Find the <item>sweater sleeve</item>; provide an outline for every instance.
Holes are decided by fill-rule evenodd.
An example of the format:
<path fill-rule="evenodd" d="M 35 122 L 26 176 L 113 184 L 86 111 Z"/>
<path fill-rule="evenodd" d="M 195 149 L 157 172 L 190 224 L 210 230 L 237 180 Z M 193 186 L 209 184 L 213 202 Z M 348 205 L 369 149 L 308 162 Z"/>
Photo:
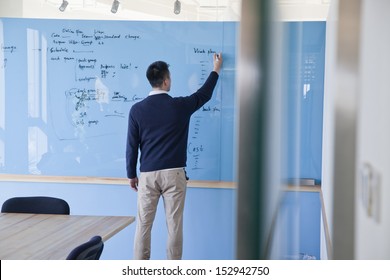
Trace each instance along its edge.
<path fill-rule="evenodd" d="M 218 72 L 212 71 L 209 75 L 206 81 L 196 92 L 188 97 L 192 99 L 194 107 L 193 110 L 194 112 L 200 108 L 211 99 L 213 92 L 218 80 L 219 76 Z"/>
<path fill-rule="evenodd" d="M 138 126 L 134 119 L 133 120 L 132 110 L 130 110 L 128 124 L 127 142 L 126 147 L 126 162 L 127 176 L 131 179 L 137 177 L 137 174 L 136 169 L 138 157 L 139 139 L 139 133 Z"/>

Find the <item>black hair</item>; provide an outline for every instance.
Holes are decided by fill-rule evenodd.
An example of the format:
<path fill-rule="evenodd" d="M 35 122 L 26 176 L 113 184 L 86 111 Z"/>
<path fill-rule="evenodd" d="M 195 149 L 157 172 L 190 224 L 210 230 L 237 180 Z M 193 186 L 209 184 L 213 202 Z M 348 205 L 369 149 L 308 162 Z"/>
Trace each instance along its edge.
<path fill-rule="evenodd" d="M 146 76 L 148 80 L 152 87 L 160 87 L 165 79 L 170 76 L 169 75 L 169 66 L 166 62 L 162 61 L 156 61 L 151 64 L 148 68 L 146 74 Z"/>

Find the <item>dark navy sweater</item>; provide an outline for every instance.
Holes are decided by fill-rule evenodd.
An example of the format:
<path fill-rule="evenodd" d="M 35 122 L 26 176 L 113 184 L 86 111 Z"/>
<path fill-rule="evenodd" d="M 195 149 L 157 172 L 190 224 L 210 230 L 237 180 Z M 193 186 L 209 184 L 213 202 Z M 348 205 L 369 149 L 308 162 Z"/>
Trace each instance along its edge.
<path fill-rule="evenodd" d="M 211 99 L 213 91 L 215 87 L 219 77 L 218 73 L 212 71 L 203 86 L 196 92 L 189 96 L 183 97 L 172 97 L 166 93 L 150 95 L 141 101 L 132 106 L 129 114 L 126 153 L 127 174 L 128 178 L 133 178 L 137 177 L 136 167 L 138 156 L 138 150 L 141 150 L 140 159 L 140 172 L 146 172 L 172 168 L 185 167 L 187 158 L 187 147 L 189 124 L 191 115 Z"/>

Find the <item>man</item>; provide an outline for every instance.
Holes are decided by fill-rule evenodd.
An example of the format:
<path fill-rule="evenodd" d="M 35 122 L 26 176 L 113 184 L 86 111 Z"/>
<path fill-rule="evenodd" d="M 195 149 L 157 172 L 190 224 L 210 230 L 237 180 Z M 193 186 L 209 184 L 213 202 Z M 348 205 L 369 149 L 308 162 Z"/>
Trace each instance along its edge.
<path fill-rule="evenodd" d="M 134 259 L 150 259 L 151 249 L 151 231 L 159 198 L 163 197 L 168 232 L 167 253 L 167 259 L 181 259 L 183 242 L 183 211 L 187 184 L 185 170 L 187 155 L 187 147 L 189 124 L 191 115 L 211 99 L 213 91 L 217 82 L 222 64 L 222 54 L 213 54 L 213 70 L 204 84 L 199 90 L 190 96 L 174 98 L 169 95 L 171 84 L 171 78 L 168 64 L 162 61 L 156 61 L 149 66 L 146 73 L 147 78 L 152 87 L 148 97 L 132 106 L 129 115 L 126 153 L 127 167 L 127 174 L 131 188 L 138 192 L 137 205 L 138 203 L 137 223 L 134 244 Z M 140 177 L 138 181 L 136 169 L 138 154 L 140 148 Z"/>

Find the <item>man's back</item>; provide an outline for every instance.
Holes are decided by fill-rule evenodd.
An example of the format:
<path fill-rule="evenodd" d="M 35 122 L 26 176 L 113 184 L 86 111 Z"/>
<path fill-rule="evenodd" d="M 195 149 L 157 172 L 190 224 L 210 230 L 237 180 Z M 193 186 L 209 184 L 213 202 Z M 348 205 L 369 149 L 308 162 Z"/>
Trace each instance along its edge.
<path fill-rule="evenodd" d="M 165 92 L 152 92 L 148 97 L 132 106 L 129 117 L 128 144 L 128 153 L 138 154 L 138 146 L 141 150 L 140 165 L 140 171 L 145 172 L 186 166 L 189 123 L 191 115 L 208 101 L 211 99 L 212 93 L 218 79 L 218 74 L 215 72 L 211 72 L 205 84 L 196 92 L 190 96 L 173 98 Z M 134 159 L 128 169 L 128 177 L 135 175 L 135 163 Z"/>
<path fill-rule="evenodd" d="M 186 154 L 189 123 L 190 117 L 193 112 L 188 99 L 182 98 L 173 98 L 164 92 L 159 94 L 151 95 L 142 101 L 134 105 L 131 111 L 130 115 L 135 125 L 138 129 L 141 153 L 141 172 L 178 167 L 184 167 L 186 162 Z"/>

